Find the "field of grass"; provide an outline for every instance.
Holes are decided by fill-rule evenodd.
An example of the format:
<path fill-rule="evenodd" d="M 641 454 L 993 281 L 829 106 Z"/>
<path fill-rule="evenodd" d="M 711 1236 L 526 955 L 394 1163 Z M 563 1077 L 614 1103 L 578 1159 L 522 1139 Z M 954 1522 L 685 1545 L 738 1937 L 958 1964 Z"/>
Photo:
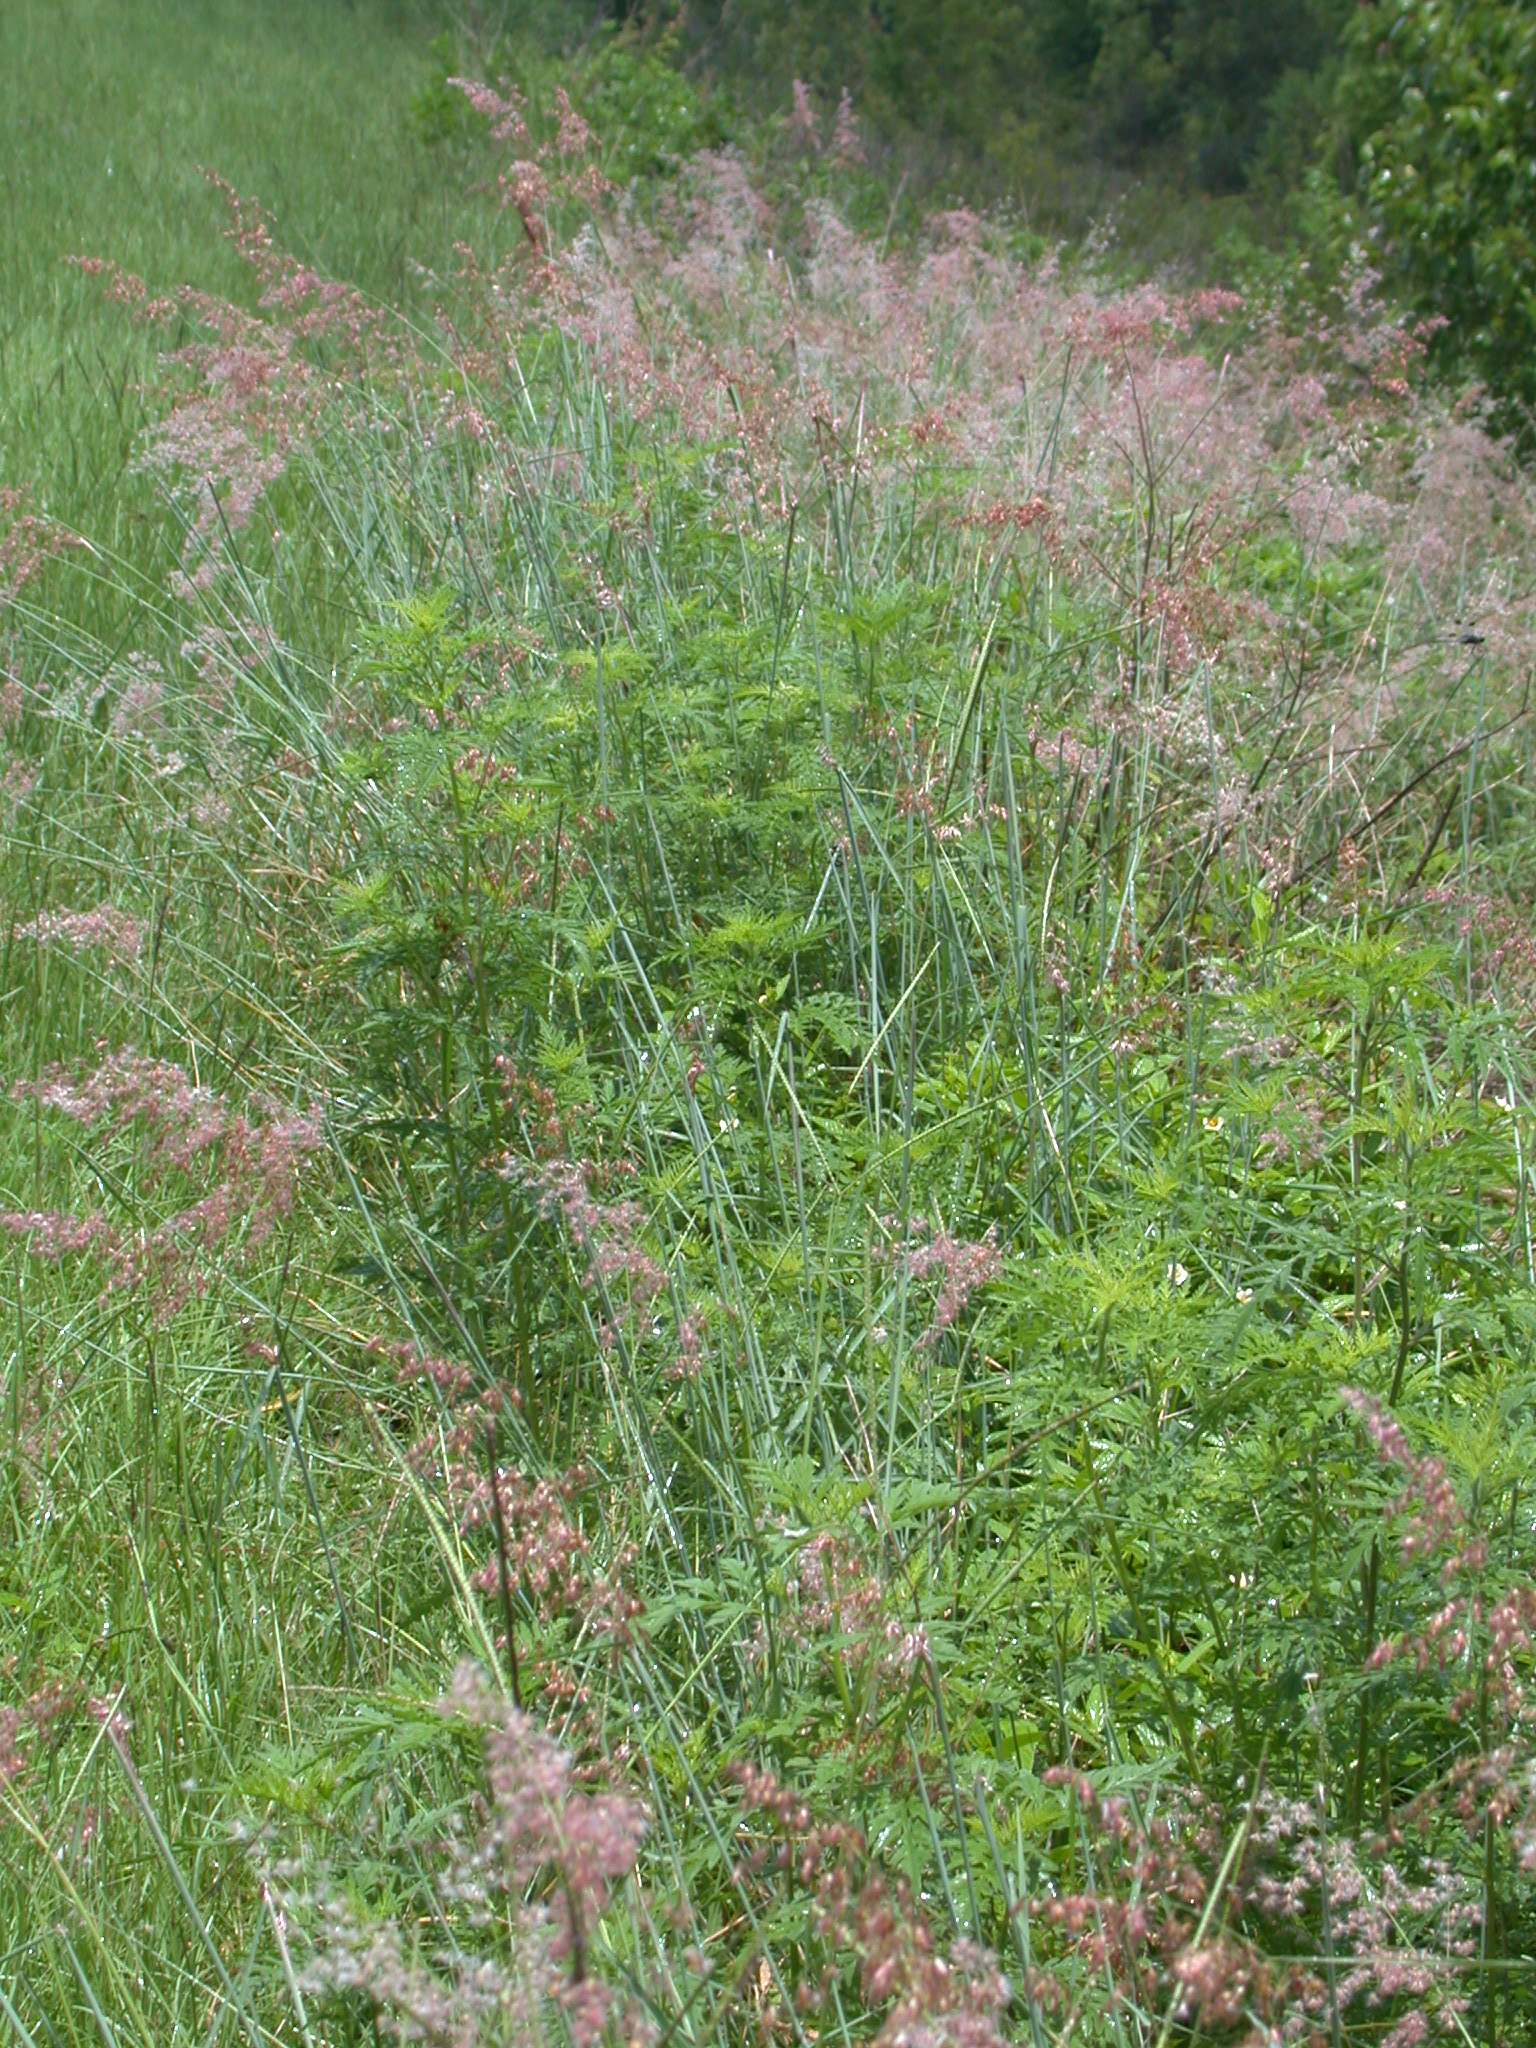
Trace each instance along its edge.
<path fill-rule="evenodd" d="M 1536 492 L 1476 421 L 1422 384 L 1420 338 L 1345 279 L 1328 325 L 1295 334 L 1227 295 L 1111 286 L 960 212 L 893 248 L 829 110 L 731 153 L 634 164 L 660 73 L 637 62 L 455 97 L 434 78 L 428 17 L 373 5 L 12 0 L 0 57 L 29 87 L 0 151 L 0 1251 L 4 1424 L 0 1437 L 0 2040 L 32 2045 L 878 2042 L 887 2048 L 1525 2042 L 1536 2017 L 1532 1168 L 1536 967 L 1528 700 L 1536 627 Z"/>

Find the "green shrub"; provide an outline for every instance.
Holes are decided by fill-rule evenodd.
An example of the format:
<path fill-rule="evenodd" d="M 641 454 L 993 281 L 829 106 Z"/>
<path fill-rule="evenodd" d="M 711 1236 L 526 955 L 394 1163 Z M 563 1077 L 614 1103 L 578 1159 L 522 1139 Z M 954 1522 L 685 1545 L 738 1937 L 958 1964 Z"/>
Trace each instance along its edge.
<path fill-rule="evenodd" d="M 1536 14 L 1521 0 L 1473 0 L 1452 6 L 1439 0 L 1395 0 L 1395 5 L 1361 12 L 1351 36 L 1353 56 L 1345 91 L 1356 107 L 1364 194 L 1379 231 L 1382 265 L 1429 318 L 1445 322 L 1434 344 L 1443 363 L 1482 379 L 1497 397 L 1505 420 L 1529 428 L 1529 409 L 1536 400 Z"/>

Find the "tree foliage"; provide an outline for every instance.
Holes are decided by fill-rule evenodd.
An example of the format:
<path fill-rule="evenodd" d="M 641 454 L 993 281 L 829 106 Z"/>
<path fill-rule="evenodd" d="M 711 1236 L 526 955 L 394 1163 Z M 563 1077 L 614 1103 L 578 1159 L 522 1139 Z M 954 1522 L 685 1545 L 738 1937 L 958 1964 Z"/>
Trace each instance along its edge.
<path fill-rule="evenodd" d="M 834 94 L 848 86 L 879 125 L 958 142 L 996 172 L 1016 171 L 1045 130 L 1057 137 L 1057 146 L 1135 169 L 1150 162 L 1209 193 L 1241 189 L 1264 167 L 1306 81 L 1323 78 L 1338 42 L 1342 0 L 1046 0 L 878 0 L 870 7 L 827 7 L 775 0 L 708 1 L 690 16 L 710 48 L 768 78 L 798 75 Z"/>
<path fill-rule="evenodd" d="M 1353 32 L 1349 83 L 1358 107 L 1363 189 L 1377 224 L 1386 268 L 1428 315 L 1445 321 L 1436 344 L 1444 362 L 1482 377 L 1512 419 L 1526 418 L 1536 398 L 1536 15 L 1524 0 L 1396 0 L 1363 14 Z"/>

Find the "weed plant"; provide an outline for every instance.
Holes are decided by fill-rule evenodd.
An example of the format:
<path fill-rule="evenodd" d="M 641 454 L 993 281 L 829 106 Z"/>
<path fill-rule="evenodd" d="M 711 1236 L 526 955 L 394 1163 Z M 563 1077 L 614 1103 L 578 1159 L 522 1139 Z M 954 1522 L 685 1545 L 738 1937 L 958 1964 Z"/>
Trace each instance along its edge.
<path fill-rule="evenodd" d="M 1423 340 L 1354 288 L 1330 327 L 1289 333 L 1223 294 L 1111 289 L 954 211 L 899 255 L 838 212 L 839 177 L 859 178 L 856 118 L 803 104 L 779 144 L 801 201 L 779 216 L 735 154 L 705 150 L 639 195 L 579 103 L 466 84 L 481 195 L 396 304 L 285 251 L 281 224 L 225 186 L 238 286 L 141 279 L 104 245 L 75 273 L 157 366 L 132 456 L 148 522 L 131 558 L 16 490 L 4 500 L 0 1224 L 7 1282 L 0 2016 L 18 2043 L 793 2041 L 918 2045 L 1522 2042 L 1532 2021 L 1531 1057 L 1529 706 L 1536 506 L 1502 444 L 1419 387 Z"/>

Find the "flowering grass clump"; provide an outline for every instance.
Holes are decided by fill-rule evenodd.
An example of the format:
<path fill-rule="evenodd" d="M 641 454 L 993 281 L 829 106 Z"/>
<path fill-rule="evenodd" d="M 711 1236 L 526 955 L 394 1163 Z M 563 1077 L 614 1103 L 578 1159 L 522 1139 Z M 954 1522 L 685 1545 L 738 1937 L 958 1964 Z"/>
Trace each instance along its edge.
<path fill-rule="evenodd" d="M 1369 1669 L 1384 1674 L 1404 1665 L 1420 1674 L 1434 1672 L 1443 1682 L 1439 1704 L 1452 1735 L 1440 1771 L 1390 1818 L 1394 1832 L 1421 1825 L 1444 1809 L 1455 1814 L 1474 1843 L 1506 1842 L 1513 1866 L 1521 1873 L 1536 1873 L 1536 1713 L 1530 1685 L 1536 1658 L 1536 1584 L 1501 1567 L 1488 1530 L 1466 1510 L 1443 1459 L 1415 1452 L 1401 1423 L 1379 1398 L 1352 1388 L 1343 1397 L 1360 1419 L 1383 1465 L 1401 1482 L 1388 1514 L 1399 1524 L 1399 1554 L 1405 1565 L 1432 1563 L 1436 1568 L 1434 1611 L 1371 1644 Z M 1373 1580 L 1380 1570 L 1379 1553 L 1372 1553 Z"/>
<path fill-rule="evenodd" d="M 844 1822 L 819 1821 L 806 1801 L 769 1770 L 745 1764 L 734 1773 L 739 1807 L 736 1874 L 739 1887 L 764 1910 L 777 1903 L 790 1906 L 805 1945 L 791 1986 L 769 1975 L 754 2024 L 767 2040 L 794 2033 L 792 2017 L 780 2002 L 788 1991 L 796 2011 L 809 2019 L 838 2005 L 840 1987 L 850 1972 L 864 2003 L 882 2016 L 874 2039 L 881 2048 L 1003 2048 L 1013 1991 L 994 1958 L 974 1942 L 961 1940 L 945 1950 L 911 1887 L 882 1868 L 859 1829 Z"/>
<path fill-rule="evenodd" d="M 622 1981 L 606 1972 L 600 1940 L 617 1893 L 632 1875 L 648 1824 L 643 1806 L 631 1796 L 585 1781 L 572 1755 L 520 1710 L 500 1698 L 473 1667 L 463 1666 L 441 1705 L 446 1716 L 480 1733 L 485 1752 L 486 1803 L 473 1833 L 452 1843 L 438 1881 L 445 1947 L 439 1956 L 408 1953 L 398 1925 L 387 1919 L 363 1923 L 338 1891 L 322 1900 L 316 1954 L 303 1975 L 308 1994 L 355 1993 L 374 2011 L 377 2025 L 394 2038 L 451 2047 L 495 2040 L 532 2044 L 566 2038 L 577 2048 L 596 2048 L 621 2028 L 628 2039 L 649 2039 L 652 2031 L 632 2009 Z"/>
<path fill-rule="evenodd" d="M 69 1717 L 79 1709 L 79 1699 L 69 1686 L 56 1681 L 38 1687 L 25 1700 L 0 1706 L 0 1787 L 9 1788 L 25 1775 L 31 1759 L 58 1740 Z"/>
<path fill-rule="evenodd" d="M 24 493 L 11 486 L 0 486 L 0 620 L 49 561 L 84 544 L 80 537 L 49 516 L 31 509 Z"/>
<path fill-rule="evenodd" d="M 141 1206 L 194 1179 L 203 1182 L 203 1193 L 152 1221 L 122 1222 L 102 1209 L 84 1213 L 13 1211 L 0 1215 L 0 1229 L 24 1243 L 32 1255 L 54 1263 L 90 1250 L 107 1266 L 106 1291 L 143 1293 L 156 1323 L 167 1322 L 207 1287 L 222 1257 L 249 1258 L 292 1216 L 304 1170 L 325 1142 L 322 1115 L 317 1106 L 295 1113 L 270 1100 L 241 1111 L 175 1064 L 123 1049 L 82 1075 L 58 1066 L 36 1081 L 15 1083 L 11 1099 L 36 1104 L 95 1134 L 98 1141 L 127 1140 L 137 1167 L 133 1192 Z"/>
<path fill-rule="evenodd" d="M 1285 1799 L 1262 1789 L 1242 1815 L 1226 1818 L 1197 1795 L 1161 1816 L 1063 1769 L 1050 1780 L 1070 1790 L 1079 1824 L 1086 1888 L 1036 1899 L 1031 1906 L 1045 1947 L 1053 1932 L 1083 1975 L 1047 1965 L 1030 1979 L 1030 1994 L 1057 2023 L 1078 2024 L 1083 2004 L 1109 1992 L 1129 2023 L 1186 2028 L 1193 2037 L 1261 2048 L 1325 2042 L 1357 2018 L 1367 2019 L 1373 2038 L 1399 2048 L 1462 2036 L 1469 2003 L 1464 1984 L 1478 1949 L 1480 1907 L 1476 1885 L 1466 1874 L 1421 1853 L 1411 1876 L 1401 1865 L 1412 1849 L 1331 1835 L 1324 1801 Z"/>
<path fill-rule="evenodd" d="M 1004 1258 L 994 1228 L 981 1241 L 960 1241 L 948 1231 L 917 1218 L 907 1226 L 906 1241 L 893 1247 L 889 1254 L 896 1267 L 911 1280 L 924 1281 L 937 1277 L 939 1283 L 928 1324 L 918 1342 L 930 1347 L 957 1324 L 974 1294 L 1000 1274 Z M 888 1219 L 888 1226 L 899 1225 L 899 1219 Z"/>
<path fill-rule="evenodd" d="M 61 946 L 75 954 L 98 949 L 122 963 L 137 960 L 143 945 L 142 925 L 132 915 L 110 904 L 103 904 L 91 911 L 45 910 L 15 931 L 18 938 L 35 940 L 40 946 Z"/>

